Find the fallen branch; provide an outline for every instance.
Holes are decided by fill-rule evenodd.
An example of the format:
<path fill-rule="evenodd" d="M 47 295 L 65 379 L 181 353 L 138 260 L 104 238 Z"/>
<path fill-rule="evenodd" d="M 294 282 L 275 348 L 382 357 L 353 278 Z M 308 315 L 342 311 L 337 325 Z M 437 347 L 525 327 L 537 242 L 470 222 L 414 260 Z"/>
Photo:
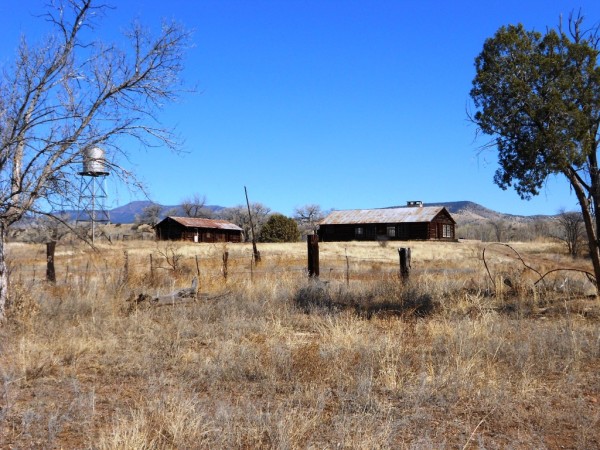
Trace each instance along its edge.
<path fill-rule="evenodd" d="M 491 243 L 490 245 L 499 245 L 507 247 L 515 253 L 517 257 L 521 262 L 524 267 L 536 273 L 540 277 L 534 282 L 534 286 L 543 281 L 546 276 L 552 273 L 560 271 L 568 271 L 577 272 L 585 274 L 589 281 L 595 286 L 597 285 L 597 281 L 594 275 L 587 271 L 581 269 L 565 268 L 558 268 L 550 270 L 543 274 L 542 275 L 539 271 L 528 265 L 518 252 L 514 248 L 507 244 L 503 243 Z M 483 256 L 483 262 L 489 277 L 495 289 L 496 287 L 495 281 L 489 269 L 485 255 L 485 254 L 488 247 L 484 248 L 482 258 Z M 512 287 L 512 283 L 510 283 L 510 280 L 505 280 L 505 284 Z"/>
<path fill-rule="evenodd" d="M 156 307 L 180 304 L 189 304 L 197 302 L 198 299 L 209 300 L 216 300 L 230 295 L 230 292 L 226 292 L 216 295 L 210 296 L 210 293 L 201 293 L 197 292 L 198 283 L 196 277 L 195 277 L 190 288 L 179 289 L 168 294 L 157 296 L 153 296 L 143 293 L 139 294 L 136 298 L 133 293 L 127 300 L 129 304 L 127 311 L 128 313 L 134 310 L 140 305 L 154 306 Z"/>
<path fill-rule="evenodd" d="M 127 300 L 135 306 L 145 302 L 149 304 L 159 305 L 158 306 L 170 304 L 192 302 L 197 299 L 198 279 L 194 276 L 191 287 L 177 290 L 167 294 L 156 297 L 143 293 L 140 294 L 136 297 L 133 295 Z"/>
<path fill-rule="evenodd" d="M 507 247 L 515 253 L 517 257 L 521 262 L 524 267 L 536 273 L 540 278 L 543 278 L 542 274 L 534 268 L 528 265 L 517 251 L 511 246 L 507 244 L 503 243 L 491 243 L 488 247 L 484 248 L 482 258 L 483 256 L 483 262 L 489 277 L 495 289 L 496 287 L 495 281 L 491 274 L 489 269 L 487 263 L 485 256 L 485 252 L 487 248 L 493 245 L 498 245 Z"/>
<path fill-rule="evenodd" d="M 547 272 L 539 279 L 533 284 L 536 285 L 541 281 L 548 275 L 551 273 L 561 271 L 570 271 L 577 272 L 585 274 L 589 281 L 594 284 L 595 287 L 596 283 L 596 280 L 593 274 L 587 271 L 581 269 L 565 268 L 560 268 L 556 269 L 553 269 Z"/>

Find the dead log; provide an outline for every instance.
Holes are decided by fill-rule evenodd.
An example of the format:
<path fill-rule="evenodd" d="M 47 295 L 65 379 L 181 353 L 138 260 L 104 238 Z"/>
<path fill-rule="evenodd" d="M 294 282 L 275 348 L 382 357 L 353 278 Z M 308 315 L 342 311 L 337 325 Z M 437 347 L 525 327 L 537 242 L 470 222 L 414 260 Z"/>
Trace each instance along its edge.
<path fill-rule="evenodd" d="M 196 299 L 197 295 L 198 281 L 197 277 L 194 277 L 191 287 L 174 291 L 168 294 L 157 297 L 155 297 L 152 301 L 157 304 L 170 304 L 179 303 L 183 301 L 192 301 Z"/>
<path fill-rule="evenodd" d="M 194 277 L 190 288 L 180 289 L 167 294 L 155 297 L 145 293 L 141 293 L 136 297 L 134 293 L 126 300 L 129 304 L 128 311 L 131 311 L 141 305 L 147 305 L 160 306 L 192 302 L 196 301 L 198 294 L 197 290 L 198 288 L 198 281 L 197 277 Z"/>

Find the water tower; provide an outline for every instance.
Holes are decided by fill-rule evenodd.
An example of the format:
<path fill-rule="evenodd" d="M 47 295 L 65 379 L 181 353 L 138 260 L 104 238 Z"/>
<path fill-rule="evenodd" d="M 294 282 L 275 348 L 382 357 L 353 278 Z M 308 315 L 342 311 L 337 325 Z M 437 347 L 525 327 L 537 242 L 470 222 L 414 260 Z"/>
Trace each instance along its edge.
<path fill-rule="evenodd" d="M 77 174 L 81 176 L 81 183 L 79 193 L 79 199 L 78 216 L 76 222 L 89 222 L 91 225 L 92 244 L 94 242 L 95 236 L 95 229 L 96 223 L 110 223 L 109 215 L 105 205 L 107 197 L 106 182 L 106 177 L 110 174 L 107 170 L 104 150 L 98 147 L 87 147 L 83 153 L 83 170 Z"/>

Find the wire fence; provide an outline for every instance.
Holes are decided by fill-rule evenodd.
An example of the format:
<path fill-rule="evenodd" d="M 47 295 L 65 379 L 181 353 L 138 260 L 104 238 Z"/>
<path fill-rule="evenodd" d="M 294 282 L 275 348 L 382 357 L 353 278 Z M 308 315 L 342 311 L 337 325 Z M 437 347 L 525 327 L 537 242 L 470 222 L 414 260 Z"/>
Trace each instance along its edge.
<path fill-rule="evenodd" d="M 112 287 L 135 283 L 155 287 L 187 284 L 196 276 L 201 288 L 209 290 L 230 282 L 255 282 L 285 279 L 305 279 L 309 277 L 309 262 L 306 254 L 302 255 L 298 250 L 288 253 L 282 250 L 270 252 L 262 250 L 262 262 L 256 264 L 252 253 L 247 249 L 233 248 L 229 251 L 213 247 L 210 254 L 184 254 L 182 249 L 175 246 L 158 249 L 115 249 L 108 251 L 85 251 L 80 248 L 63 248 L 55 257 L 55 286 L 76 285 L 82 287 L 88 285 Z M 583 270 L 570 267 L 560 267 L 547 260 L 541 261 L 539 255 L 530 256 L 528 261 L 511 247 L 504 244 L 490 244 L 484 248 L 481 257 L 475 254 L 456 263 L 448 264 L 448 260 L 418 261 L 411 269 L 411 276 L 420 281 L 443 277 L 447 280 L 457 282 L 462 279 L 472 284 L 486 285 L 496 290 L 503 285 L 516 289 L 524 284 L 550 287 L 580 284 L 583 290 L 594 284 L 591 274 Z M 322 252 L 320 258 L 320 279 L 324 281 L 336 281 L 344 283 L 381 280 L 401 277 L 400 261 L 390 251 L 386 257 L 352 256 Z M 42 247 L 33 251 L 9 254 L 9 275 L 11 280 L 27 286 L 46 281 L 47 259 Z"/>
<path fill-rule="evenodd" d="M 231 254 L 227 252 L 210 255 L 183 256 L 175 251 L 151 252 L 142 255 L 134 252 L 113 252 L 107 255 L 97 252 L 69 253 L 59 254 L 54 258 L 56 285 L 83 283 L 93 280 L 112 284 L 119 280 L 135 279 L 152 281 L 158 278 L 173 277 L 182 279 L 196 277 L 204 283 L 214 283 L 220 281 L 253 281 L 283 277 L 308 277 L 307 260 L 305 256 L 263 253 L 261 262 L 257 264 L 251 254 Z M 388 258 L 375 258 L 339 257 L 325 256 L 320 259 L 320 278 L 324 280 L 361 280 L 395 276 L 400 272 L 398 262 Z M 12 279 L 24 283 L 38 283 L 46 280 L 47 261 L 43 252 L 38 252 L 34 255 L 26 255 L 9 259 L 9 272 Z"/>
<path fill-rule="evenodd" d="M 177 248 L 141 253 L 134 251 L 90 252 L 64 251 L 55 257 L 55 286 L 78 286 L 82 288 L 89 286 L 111 288 L 124 285 L 172 288 L 176 285 L 187 286 L 193 278 L 197 278 L 201 289 L 206 291 L 217 290 L 225 283 L 274 281 L 295 279 L 300 280 L 309 278 L 307 257 L 303 255 L 262 251 L 262 261 L 257 264 L 251 253 L 215 252 L 210 255 L 182 255 Z M 392 258 L 323 255 L 320 259 L 320 279 L 324 281 L 334 281 L 347 284 L 361 282 L 395 279 L 400 277 L 399 260 Z M 9 268 L 11 279 L 23 285 L 32 285 L 46 281 L 47 262 L 43 252 L 39 251 L 34 255 L 27 255 L 11 259 Z M 411 270 L 415 276 L 425 273 L 429 276 L 454 276 L 459 273 L 467 275 L 476 271 L 472 268 L 423 267 Z"/>

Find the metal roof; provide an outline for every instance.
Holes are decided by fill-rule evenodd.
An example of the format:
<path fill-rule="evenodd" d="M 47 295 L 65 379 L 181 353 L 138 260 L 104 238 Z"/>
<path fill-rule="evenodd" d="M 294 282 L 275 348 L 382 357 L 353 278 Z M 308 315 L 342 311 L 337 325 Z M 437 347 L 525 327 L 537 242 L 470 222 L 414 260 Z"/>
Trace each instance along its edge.
<path fill-rule="evenodd" d="M 444 211 L 451 217 L 444 207 L 437 207 L 433 206 L 429 207 L 421 206 L 423 207 L 405 207 L 393 208 L 371 209 L 345 210 L 333 211 L 319 223 L 323 225 L 352 224 L 402 223 L 431 222 L 438 214 Z"/>
<path fill-rule="evenodd" d="M 171 219 L 177 222 L 186 227 L 193 228 L 203 228 L 220 229 L 229 230 L 244 231 L 240 227 L 232 223 L 225 220 L 198 218 L 183 217 L 169 216 L 163 220 Z"/>

